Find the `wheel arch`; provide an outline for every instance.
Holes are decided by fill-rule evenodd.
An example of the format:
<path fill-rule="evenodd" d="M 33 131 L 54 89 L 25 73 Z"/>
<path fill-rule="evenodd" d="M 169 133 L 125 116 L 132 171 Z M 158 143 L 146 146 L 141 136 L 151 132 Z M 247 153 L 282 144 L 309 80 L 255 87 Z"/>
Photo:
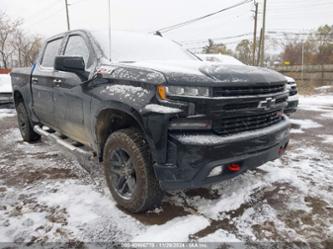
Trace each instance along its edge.
<path fill-rule="evenodd" d="M 106 141 L 110 134 L 118 130 L 132 127 L 136 128 L 141 131 L 144 137 L 148 143 L 151 150 L 152 156 L 154 159 L 153 152 L 154 148 L 151 139 L 147 135 L 144 128 L 143 123 L 141 119 L 139 114 L 134 110 L 127 111 L 118 109 L 109 108 L 105 108 L 99 112 L 96 118 L 95 125 L 94 124 L 99 159 L 101 162 L 103 159 L 103 152 Z"/>

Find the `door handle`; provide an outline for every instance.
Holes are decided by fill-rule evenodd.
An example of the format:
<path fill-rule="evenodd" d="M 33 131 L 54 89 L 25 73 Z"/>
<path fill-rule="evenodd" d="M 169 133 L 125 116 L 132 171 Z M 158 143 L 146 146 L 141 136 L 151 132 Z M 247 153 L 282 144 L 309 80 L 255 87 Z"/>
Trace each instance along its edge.
<path fill-rule="evenodd" d="M 37 84 L 38 82 L 38 78 L 34 77 L 32 77 L 32 82 L 33 84 Z"/>
<path fill-rule="evenodd" d="M 60 87 L 62 82 L 62 80 L 60 79 L 54 79 L 53 82 L 54 83 L 56 87 Z"/>

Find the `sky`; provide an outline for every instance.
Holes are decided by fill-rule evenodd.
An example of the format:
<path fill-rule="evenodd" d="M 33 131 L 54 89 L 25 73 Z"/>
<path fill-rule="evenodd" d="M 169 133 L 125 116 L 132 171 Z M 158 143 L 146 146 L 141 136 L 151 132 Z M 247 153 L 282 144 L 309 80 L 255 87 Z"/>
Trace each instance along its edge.
<path fill-rule="evenodd" d="M 112 29 L 140 32 L 149 32 L 209 13 L 232 5 L 242 0 L 115 0 L 111 0 L 111 17 Z M 275 31 L 302 32 L 314 30 L 320 25 L 329 24 L 333 25 L 333 0 L 267 0 L 267 30 Z M 165 34 L 165 36 L 173 40 L 185 42 L 190 49 L 204 45 L 202 41 L 211 38 L 220 38 L 253 32 L 254 22 L 253 16 L 254 4 L 252 2 L 239 7 L 219 14 L 215 16 L 174 31 Z M 40 34 L 46 38 L 66 30 L 65 0 L 0 0 L 0 11 L 4 11 L 10 18 L 21 18 L 24 22 L 23 29 L 33 34 Z M 108 9 L 107 0 L 68 0 L 71 29 L 83 28 L 94 29 L 104 29 L 108 27 Z M 229 46 L 233 46 L 243 38 L 252 38 L 251 34 L 242 37 L 221 40 Z M 262 9 L 260 9 L 259 18 L 259 24 L 262 24 Z M 263 0 L 258 0 L 261 7 Z"/>

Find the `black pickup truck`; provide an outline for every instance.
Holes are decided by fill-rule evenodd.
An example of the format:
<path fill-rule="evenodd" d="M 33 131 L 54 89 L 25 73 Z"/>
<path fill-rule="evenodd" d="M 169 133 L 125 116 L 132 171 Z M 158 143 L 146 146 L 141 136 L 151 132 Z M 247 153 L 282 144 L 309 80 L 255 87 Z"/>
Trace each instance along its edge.
<path fill-rule="evenodd" d="M 110 44 L 108 32 L 90 32 L 83 29 L 60 34 L 48 39 L 32 69 L 23 68 L 14 70 L 11 75 L 19 127 L 24 140 L 30 142 L 38 140 L 43 132 L 42 126 L 48 127 L 61 138 L 68 138 L 89 148 L 103 164 L 106 180 L 114 198 L 121 206 L 132 212 L 141 212 L 159 204 L 166 190 L 197 188 L 215 183 L 238 175 L 272 160 L 279 158 L 286 148 L 289 140 L 289 122 L 283 111 L 287 104 L 288 93 L 285 76 L 267 69 L 247 66 L 224 65 L 204 62 L 175 43 L 157 35 L 148 35 L 123 32 L 112 32 Z"/>

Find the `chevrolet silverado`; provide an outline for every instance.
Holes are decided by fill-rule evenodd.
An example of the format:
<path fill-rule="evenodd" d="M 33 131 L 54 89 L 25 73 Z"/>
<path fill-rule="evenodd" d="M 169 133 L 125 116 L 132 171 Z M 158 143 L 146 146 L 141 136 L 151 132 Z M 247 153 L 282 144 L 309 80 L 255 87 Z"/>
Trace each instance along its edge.
<path fill-rule="evenodd" d="M 124 32 L 111 32 L 111 43 L 107 31 L 74 30 L 54 36 L 47 40 L 38 58 L 32 68 L 22 68 L 14 69 L 11 75 L 19 127 L 24 141 L 31 142 L 39 140 L 42 135 L 50 134 L 61 144 L 71 148 L 68 139 L 81 145 L 80 150 L 90 150 L 103 166 L 107 184 L 114 198 L 120 206 L 132 212 L 141 212 L 156 206 L 161 202 L 164 192 L 168 190 L 197 188 L 210 185 L 235 176 L 280 157 L 286 149 L 289 139 L 289 121 L 283 112 L 287 104 L 288 93 L 285 76 L 268 69 L 239 65 L 227 65 L 204 62 L 174 42 L 157 35 L 139 34 Z"/>

